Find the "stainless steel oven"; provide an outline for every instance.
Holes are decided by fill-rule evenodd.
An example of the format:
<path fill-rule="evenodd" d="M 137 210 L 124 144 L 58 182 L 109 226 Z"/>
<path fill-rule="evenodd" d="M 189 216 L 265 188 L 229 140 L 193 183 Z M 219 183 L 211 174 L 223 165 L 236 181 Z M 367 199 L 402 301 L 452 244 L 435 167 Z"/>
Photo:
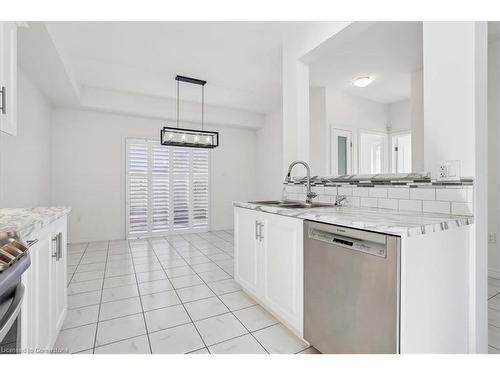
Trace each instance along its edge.
<path fill-rule="evenodd" d="M 21 280 L 22 275 L 30 265 L 30 255 L 28 251 L 28 246 L 24 245 L 15 232 L 0 232 L 0 354 L 14 354 L 18 353 L 21 346 L 20 340 L 21 334 L 21 320 L 20 316 L 22 303 L 24 296 L 24 286 Z"/>
<path fill-rule="evenodd" d="M 0 354 L 16 354 L 20 345 L 20 336 L 21 332 L 20 327 L 21 322 L 20 315 L 21 305 L 24 295 L 24 286 L 20 281 L 15 288 L 7 294 L 0 297 Z"/>

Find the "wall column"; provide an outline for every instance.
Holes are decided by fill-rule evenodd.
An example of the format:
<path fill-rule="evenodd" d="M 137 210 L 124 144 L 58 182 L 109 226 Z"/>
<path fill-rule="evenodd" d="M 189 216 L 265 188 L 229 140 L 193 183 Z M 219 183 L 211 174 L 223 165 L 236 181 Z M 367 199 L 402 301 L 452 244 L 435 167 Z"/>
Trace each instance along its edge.
<path fill-rule="evenodd" d="M 475 223 L 471 238 L 469 283 L 470 299 L 469 313 L 470 317 L 470 352 L 487 353 L 487 262 L 488 202 L 487 197 L 488 169 L 487 88 L 487 22 L 423 22 L 423 46 L 424 132 L 424 167 L 436 178 L 440 163 L 446 160 L 459 160 L 461 164 L 461 176 L 475 177 L 474 212 Z"/>

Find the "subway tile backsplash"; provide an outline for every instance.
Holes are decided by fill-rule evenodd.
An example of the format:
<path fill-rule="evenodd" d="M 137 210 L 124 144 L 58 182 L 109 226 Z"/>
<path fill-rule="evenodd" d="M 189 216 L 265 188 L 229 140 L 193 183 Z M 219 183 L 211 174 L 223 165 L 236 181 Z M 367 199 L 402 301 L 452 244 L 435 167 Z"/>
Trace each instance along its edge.
<path fill-rule="evenodd" d="M 410 188 L 410 199 L 415 200 L 435 200 L 436 198 L 436 190 L 437 189 L 433 188 L 421 187 L 423 188 Z"/>
<path fill-rule="evenodd" d="M 424 200 L 423 203 L 423 212 L 433 213 L 437 213 L 450 214 L 451 212 L 451 203 L 449 202 L 437 201 L 436 200 L 430 201 Z"/>
<path fill-rule="evenodd" d="M 399 202 L 398 210 L 405 211 L 409 211 L 422 212 L 422 201 L 418 200 L 400 199 Z"/>
<path fill-rule="evenodd" d="M 334 203 L 337 195 L 345 195 L 347 199 L 347 205 L 359 207 L 381 208 L 395 210 L 447 214 L 465 216 L 473 216 L 473 197 L 474 187 L 470 183 L 466 185 L 412 184 L 388 187 L 378 186 L 353 186 L 349 184 L 339 184 L 332 186 L 313 186 L 312 188 L 318 195 L 313 201 Z M 284 184 L 289 199 L 304 200 L 306 192 L 305 185 L 295 184 Z"/>

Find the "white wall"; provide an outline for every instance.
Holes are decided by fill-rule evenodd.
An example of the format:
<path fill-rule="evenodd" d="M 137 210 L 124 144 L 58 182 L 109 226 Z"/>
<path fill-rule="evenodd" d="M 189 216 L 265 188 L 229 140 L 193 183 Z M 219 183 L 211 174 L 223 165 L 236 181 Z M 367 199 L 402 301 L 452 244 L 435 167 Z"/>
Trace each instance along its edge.
<path fill-rule="evenodd" d="M 282 109 L 280 107 L 265 116 L 264 126 L 257 131 L 257 149 L 256 154 L 257 162 L 257 199 L 264 200 L 277 199 L 281 198 L 284 177 L 286 172 L 284 169 L 282 159 Z"/>
<path fill-rule="evenodd" d="M 326 103 L 326 89 L 323 87 L 311 87 L 309 95 L 310 105 L 309 103 L 310 113 L 310 161 L 311 175 L 325 176 L 329 174 L 328 161 L 330 142 L 328 137 L 329 131 L 328 131 Z"/>
<path fill-rule="evenodd" d="M 424 59 L 424 149 L 425 169 L 437 177 L 439 165 L 446 160 L 461 160 L 461 171 L 463 176 L 474 176 L 474 149 L 472 141 L 474 137 L 474 109 L 473 105 L 474 91 L 474 81 L 472 75 L 474 70 L 474 66 L 472 22 L 464 22 L 438 23 L 426 22 L 423 27 Z"/>
<path fill-rule="evenodd" d="M 488 232 L 497 236 L 500 232 L 500 223 L 499 219 L 500 213 L 500 193 L 499 189 L 500 163 L 498 163 L 500 157 L 498 144 L 500 144 L 500 119 L 499 115 L 500 97 L 500 39 L 489 44 L 488 53 L 488 137 L 489 142 L 488 147 L 488 202 L 490 202 L 488 213 Z M 500 278 L 500 245 L 499 247 L 498 237 L 496 243 L 490 243 L 488 246 L 488 262 L 489 274 L 494 277 Z"/>
<path fill-rule="evenodd" d="M 51 109 L 47 100 L 25 75 L 22 70 L 18 68 L 18 136 L 11 136 L 0 132 L 0 207 L 24 207 L 49 205 L 50 201 L 50 126 Z"/>
<path fill-rule="evenodd" d="M 69 218 L 69 242 L 75 242 L 125 238 L 124 145 L 125 137 L 140 137 L 158 139 L 162 121 L 147 118 L 67 109 L 54 109 L 52 123 L 52 205 L 72 205 L 73 210 Z M 256 196 L 256 133 L 252 130 L 224 127 L 219 127 L 221 142 L 220 147 L 211 151 L 211 226 L 213 230 L 233 227 L 232 202 L 236 200 L 250 200 Z"/>
<path fill-rule="evenodd" d="M 283 134 L 283 167 L 287 168 L 292 160 L 300 159 L 310 162 L 309 121 L 309 67 L 306 62 L 302 61 L 306 54 L 311 53 L 324 42 L 350 25 L 352 22 L 318 22 L 313 24 L 307 29 L 303 30 L 297 38 L 290 40 L 283 46 L 282 55 Z"/>
<path fill-rule="evenodd" d="M 328 130 L 324 136 L 329 138 L 331 133 L 331 128 L 337 128 L 352 131 L 353 154 L 352 161 L 353 173 L 357 173 L 358 159 L 358 138 L 359 130 L 362 129 L 382 132 L 386 132 L 386 127 L 388 119 L 387 105 L 365 99 L 349 95 L 337 90 L 327 88 L 326 93 L 326 107 Z M 325 156 L 328 160 L 328 165 L 330 165 L 329 147 Z"/>
<path fill-rule="evenodd" d="M 411 96 L 410 101 L 412 140 L 412 171 L 417 173 L 425 171 L 424 164 L 424 125 L 423 80 L 423 71 L 412 72 L 411 79 Z"/>
<path fill-rule="evenodd" d="M 395 132 L 406 131 L 411 130 L 412 126 L 411 121 L 411 102 L 409 99 L 393 103 L 387 105 L 388 111 L 388 122 L 391 126 L 391 132 Z"/>
<path fill-rule="evenodd" d="M 487 294 L 488 202 L 488 166 L 487 81 L 487 45 L 488 31 L 486 22 L 423 22 L 424 147 L 424 167 L 436 176 L 440 162 L 447 160 L 461 160 L 462 176 L 473 176 L 475 180 L 474 207 L 474 231 L 471 239 L 469 260 L 470 322 L 470 352 L 486 353 L 488 340 Z"/>

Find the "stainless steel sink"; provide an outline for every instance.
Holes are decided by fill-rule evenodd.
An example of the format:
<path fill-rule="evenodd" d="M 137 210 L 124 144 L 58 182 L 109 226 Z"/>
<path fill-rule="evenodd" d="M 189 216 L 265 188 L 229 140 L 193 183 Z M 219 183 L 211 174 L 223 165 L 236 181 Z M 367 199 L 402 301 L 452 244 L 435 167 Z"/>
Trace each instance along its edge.
<path fill-rule="evenodd" d="M 312 208 L 329 207 L 333 207 L 336 205 L 334 204 L 318 202 L 307 203 L 298 201 L 290 201 L 270 200 L 268 201 L 254 201 L 249 203 L 262 205 L 269 206 L 284 208 Z"/>

